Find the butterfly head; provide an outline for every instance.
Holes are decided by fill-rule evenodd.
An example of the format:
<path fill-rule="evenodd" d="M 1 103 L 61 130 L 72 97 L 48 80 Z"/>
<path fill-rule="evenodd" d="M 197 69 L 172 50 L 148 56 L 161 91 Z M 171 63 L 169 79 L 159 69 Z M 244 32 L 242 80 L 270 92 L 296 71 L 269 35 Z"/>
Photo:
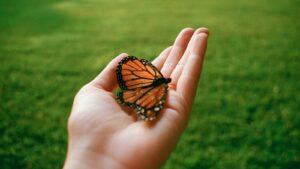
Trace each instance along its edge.
<path fill-rule="evenodd" d="M 166 85 L 167 84 L 171 82 L 171 78 L 166 78 L 165 81 Z"/>

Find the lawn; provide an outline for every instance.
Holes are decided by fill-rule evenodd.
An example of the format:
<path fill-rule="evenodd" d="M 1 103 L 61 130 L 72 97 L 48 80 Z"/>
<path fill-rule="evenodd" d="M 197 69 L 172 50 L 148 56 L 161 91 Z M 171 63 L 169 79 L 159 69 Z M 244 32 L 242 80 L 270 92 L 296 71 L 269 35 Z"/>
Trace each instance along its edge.
<path fill-rule="evenodd" d="M 202 76 L 189 124 L 178 145 L 162 169 L 247 169 L 287 169 L 300 168 L 300 50 L 300 22 L 299 1 L 293 0 L 278 1 L 256 0 L 249 1 L 219 0 L 204 1 L 200 0 L 175 1 L 171 0 L 160 1 L 118 0 L 77 0 L 71 1 L 45 0 L 41 1 L 35 0 L 18 1 L 14 0 L 0 0 L 0 156 L 0 168 L 52 169 L 62 167 L 66 153 L 67 139 L 66 125 L 73 98 L 78 89 L 97 75 L 112 58 L 122 52 L 151 60 L 163 49 L 171 44 L 179 31 L 185 27 L 197 27 L 204 26 L 210 29 L 209 44 Z"/>

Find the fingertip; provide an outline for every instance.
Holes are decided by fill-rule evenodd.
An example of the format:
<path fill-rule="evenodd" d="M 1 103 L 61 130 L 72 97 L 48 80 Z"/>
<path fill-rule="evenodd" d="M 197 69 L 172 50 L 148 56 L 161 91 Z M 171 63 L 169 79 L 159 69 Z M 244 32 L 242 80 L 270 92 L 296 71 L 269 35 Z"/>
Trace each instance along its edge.
<path fill-rule="evenodd" d="M 208 34 L 204 33 L 200 33 L 196 35 L 195 40 L 198 41 L 206 40 L 208 38 Z"/>
<path fill-rule="evenodd" d="M 204 33 L 208 35 L 209 35 L 209 31 L 208 28 L 204 27 L 202 27 L 198 28 L 195 32 L 195 34 L 199 34 Z"/>
<path fill-rule="evenodd" d="M 194 31 L 194 29 L 189 27 L 185 28 L 183 28 L 180 32 L 178 37 L 185 36 L 187 34 L 192 34 Z"/>
<path fill-rule="evenodd" d="M 97 87 L 105 90 L 110 91 L 114 90 L 116 85 L 117 85 L 117 81 L 115 75 L 116 77 L 115 71 L 118 64 L 122 59 L 128 56 L 128 54 L 126 53 L 122 53 L 117 56 L 111 61 L 110 62 L 102 71 L 95 79 L 90 82 L 93 85 Z"/>
<path fill-rule="evenodd" d="M 168 52 L 172 49 L 173 45 L 172 45 L 168 47 L 161 53 L 165 53 Z"/>
<path fill-rule="evenodd" d="M 170 53 L 173 47 L 173 45 L 172 45 L 168 47 L 160 53 L 159 58 L 160 56 L 163 57 L 167 57 Z"/>
<path fill-rule="evenodd" d="M 155 58 L 152 62 L 152 64 L 158 68 L 160 70 L 162 67 L 164 63 L 169 55 L 171 51 L 173 46 L 169 46 L 160 53 L 157 58 Z"/>
<path fill-rule="evenodd" d="M 108 66 L 111 65 L 115 65 L 119 62 L 124 58 L 128 56 L 130 56 L 126 53 L 122 53 L 120 54 L 111 61 L 108 65 Z"/>
<path fill-rule="evenodd" d="M 201 34 L 197 34 L 195 37 L 195 42 L 193 47 L 191 51 L 191 55 L 192 54 L 196 56 L 200 55 L 198 56 L 200 56 L 204 55 L 206 49 L 208 36 L 206 33 L 199 33 Z"/>
<path fill-rule="evenodd" d="M 184 28 L 184 30 L 183 28 L 177 37 L 175 41 L 173 46 L 175 47 L 179 47 L 186 48 L 186 47 L 192 36 L 194 32 L 194 29 L 190 28 Z"/>
<path fill-rule="evenodd" d="M 182 32 L 185 31 L 183 32 L 190 31 L 194 31 L 194 29 L 190 27 L 185 27 L 187 28 L 183 28 L 181 32 Z"/>
<path fill-rule="evenodd" d="M 119 57 L 123 57 L 130 56 L 126 53 L 120 53 L 117 57 L 117 58 Z"/>
<path fill-rule="evenodd" d="M 172 49 L 173 45 L 172 45 L 168 47 L 163 50 L 158 56 L 158 58 L 161 57 L 166 57 L 168 54 L 169 56 L 169 54 Z"/>

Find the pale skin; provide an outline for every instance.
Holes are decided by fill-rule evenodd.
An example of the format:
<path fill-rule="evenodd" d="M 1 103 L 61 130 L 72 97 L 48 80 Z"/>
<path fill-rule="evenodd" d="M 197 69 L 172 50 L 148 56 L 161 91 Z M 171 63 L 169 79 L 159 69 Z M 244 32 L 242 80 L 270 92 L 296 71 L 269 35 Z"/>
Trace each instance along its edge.
<path fill-rule="evenodd" d="M 204 28 L 199 28 L 195 30 L 191 28 L 185 28 L 180 32 L 173 45 L 165 49 L 152 63 L 161 71 L 165 78 L 171 78 L 165 106 L 156 120 L 148 122 L 137 120 L 130 109 L 119 104 L 116 100 L 113 92 L 118 86 L 115 71 L 118 62 L 128 55 L 123 53 L 112 60 L 96 78 L 80 89 L 75 98 L 68 124 L 69 139 L 67 157 L 65 162 L 64 169 L 101 169 L 105 168 L 120 169 L 151 169 L 160 168 L 167 159 L 178 141 L 187 124 L 199 81 L 208 39 L 208 29 Z"/>

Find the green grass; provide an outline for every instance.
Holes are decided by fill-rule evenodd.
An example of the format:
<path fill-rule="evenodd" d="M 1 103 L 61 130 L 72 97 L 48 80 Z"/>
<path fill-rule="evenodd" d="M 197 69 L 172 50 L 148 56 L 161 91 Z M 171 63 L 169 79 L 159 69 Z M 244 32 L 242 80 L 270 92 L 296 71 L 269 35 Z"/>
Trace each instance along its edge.
<path fill-rule="evenodd" d="M 35 168 L 46 169 L 61 168 L 65 159 L 67 140 L 66 124 L 73 98 L 78 89 L 97 75 L 112 58 L 122 52 L 149 59 L 153 59 L 162 49 L 170 45 L 181 28 L 205 26 L 210 29 L 210 39 L 201 81 L 188 127 L 175 150 L 163 168 L 168 169 L 196 169 L 200 168 L 241 169 L 285 169 L 300 168 L 300 92 L 300 54 L 299 50 L 300 42 L 299 1 L 294 0 L 278 1 L 257 0 L 249 1 L 219 0 L 203 1 L 199 0 L 177 1 L 168 0 L 164 1 L 155 0 L 151 1 L 125 0 L 110 1 L 80 0 L 70 1 L 46 0 L 42 1 L 34 0 L 19 1 L 13 0 L 1 0 L 0 6 L 0 165 L 2 169 L 13 168 Z"/>

